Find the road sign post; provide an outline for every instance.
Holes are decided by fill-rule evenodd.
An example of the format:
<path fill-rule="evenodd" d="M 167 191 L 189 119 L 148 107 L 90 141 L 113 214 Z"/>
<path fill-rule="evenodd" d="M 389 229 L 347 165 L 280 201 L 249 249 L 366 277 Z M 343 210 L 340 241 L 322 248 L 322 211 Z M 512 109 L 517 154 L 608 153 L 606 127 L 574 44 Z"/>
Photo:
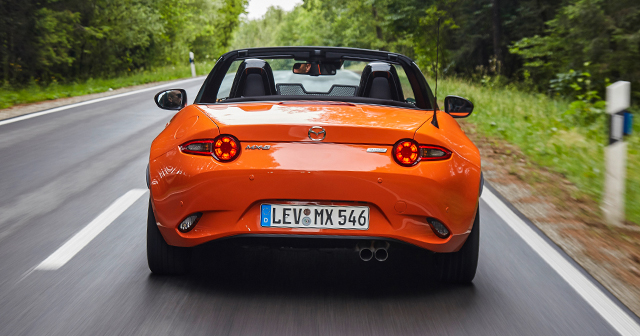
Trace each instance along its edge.
<path fill-rule="evenodd" d="M 191 69 L 192 77 L 196 77 L 196 73 L 194 59 L 194 54 L 193 52 L 189 52 L 189 60 Z"/>
<path fill-rule="evenodd" d="M 622 226 L 625 219 L 625 191 L 627 144 L 624 140 L 625 125 L 625 111 L 630 105 L 630 82 L 620 81 L 607 87 L 606 94 L 606 102 L 607 106 L 606 110 L 609 115 L 609 144 L 605 149 L 605 164 L 606 166 L 604 196 L 602 204 L 602 209 L 607 223 L 611 225 Z"/>

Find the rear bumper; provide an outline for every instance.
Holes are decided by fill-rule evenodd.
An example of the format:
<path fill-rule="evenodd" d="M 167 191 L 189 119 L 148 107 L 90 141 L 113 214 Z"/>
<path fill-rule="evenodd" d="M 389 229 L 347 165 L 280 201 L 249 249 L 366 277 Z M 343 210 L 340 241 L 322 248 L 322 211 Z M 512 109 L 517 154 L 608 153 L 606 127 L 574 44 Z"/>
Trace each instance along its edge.
<path fill-rule="evenodd" d="M 234 163 L 222 164 L 209 157 L 185 155 L 176 150 L 150 161 L 150 185 L 154 210 L 161 233 L 169 245 L 189 247 L 222 238 L 243 235 L 311 235 L 315 236 L 385 238 L 398 240 L 435 252 L 453 252 L 459 249 L 468 236 L 476 213 L 480 179 L 480 169 L 457 155 L 446 161 L 422 163 L 410 168 L 401 167 L 393 162 L 388 153 L 366 153 L 366 146 L 326 144 L 282 144 L 274 143 L 270 152 L 244 152 Z M 370 223 L 369 230 L 308 229 L 261 227 L 260 222 L 260 207 L 262 203 L 282 204 L 363 205 L 370 207 Z M 435 235 L 426 220 L 429 216 L 444 222 L 452 234 L 443 240 Z M 202 216 L 194 229 L 186 233 L 179 232 L 176 227 L 185 217 L 200 211 Z M 312 146 L 313 151 L 301 151 L 301 146 Z M 325 159 L 325 149 L 332 157 Z"/>

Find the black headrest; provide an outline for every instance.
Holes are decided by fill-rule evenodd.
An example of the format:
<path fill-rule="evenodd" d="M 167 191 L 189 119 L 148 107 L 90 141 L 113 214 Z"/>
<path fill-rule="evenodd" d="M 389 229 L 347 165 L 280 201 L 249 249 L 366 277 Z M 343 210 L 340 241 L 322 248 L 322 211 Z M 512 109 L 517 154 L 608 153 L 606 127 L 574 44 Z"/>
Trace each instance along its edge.
<path fill-rule="evenodd" d="M 258 59 L 247 59 L 241 63 L 237 71 L 230 91 L 229 98 L 250 97 L 268 95 L 275 95 L 276 93 L 274 78 L 271 67 L 266 61 Z"/>
<path fill-rule="evenodd" d="M 363 70 L 357 96 L 381 99 L 400 101 L 404 101 L 404 98 L 398 76 L 394 66 L 390 64 L 382 62 L 371 62 Z"/>

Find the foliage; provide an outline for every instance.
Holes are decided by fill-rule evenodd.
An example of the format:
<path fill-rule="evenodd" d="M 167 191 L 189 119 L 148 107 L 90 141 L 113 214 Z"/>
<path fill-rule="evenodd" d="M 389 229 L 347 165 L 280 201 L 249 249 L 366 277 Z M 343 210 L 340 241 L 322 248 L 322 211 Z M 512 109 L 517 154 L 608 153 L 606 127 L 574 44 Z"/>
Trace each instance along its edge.
<path fill-rule="evenodd" d="M 231 43 L 231 49 L 240 49 L 267 46 L 274 46 L 282 44 L 277 39 L 277 35 L 279 34 L 281 27 L 284 23 L 284 16 L 288 13 L 277 7 L 270 7 L 264 16 L 259 20 L 247 20 L 241 21 L 240 25 L 242 28 L 237 30 L 234 35 Z"/>
<path fill-rule="evenodd" d="M 306 0 L 289 13 L 272 7 L 262 19 L 242 21 L 232 43 L 232 48 L 284 45 L 326 45 L 388 50 L 405 54 L 415 59 L 419 65 L 433 75 L 435 70 L 437 24 L 440 20 L 440 37 L 439 74 L 474 78 L 486 85 L 497 87 L 515 83 L 519 86 L 544 92 L 573 95 L 572 90 L 561 92 L 557 91 L 552 81 L 560 74 L 568 74 L 572 68 L 576 73 L 589 72 L 593 90 L 603 97 L 607 78 L 612 81 L 623 80 L 631 81 L 635 99 L 640 98 L 640 35 L 640 2 L 633 0 L 606 1 L 602 0 L 394 0 Z M 502 28 L 496 32 L 495 25 Z"/>
<path fill-rule="evenodd" d="M 626 216 L 629 221 L 640 224 L 640 174 L 636 173 L 640 170 L 640 123 L 635 121 L 632 135 L 628 137 L 627 177 L 626 190 L 626 205 L 625 203 Z M 637 117 L 639 111 L 635 110 L 634 113 Z"/>
<path fill-rule="evenodd" d="M 189 51 L 194 51 L 197 60 L 215 59 L 228 48 L 231 35 L 237 25 L 239 15 L 244 12 L 247 0 L 47 0 L 41 1 L 3 0 L 0 5 L 3 14 L 0 18 L 0 70 L 1 86 L 8 90 L 34 83 L 42 85 L 101 77 L 106 79 L 144 69 L 187 62 Z"/>
<path fill-rule="evenodd" d="M 536 84 L 543 90 L 555 74 L 568 73 L 572 68 L 578 73 L 589 67 L 592 82 L 602 95 L 607 79 L 614 81 L 625 80 L 633 82 L 635 98 L 640 98 L 640 48 L 640 2 L 633 0 L 606 1 L 602 0 L 572 0 L 559 9 L 556 16 L 547 22 L 547 27 L 543 34 L 525 37 L 513 43 L 510 50 L 524 59 L 524 66 L 535 78 Z"/>
<path fill-rule="evenodd" d="M 563 114 L 563 120 L 566 125 L 570 126 L 578 126 L 588 130 L 591 133 L 601 133 L 606 127 L 605 121 L 606 121 L 605 101 L 601 99 L 591 80 L 591 74 L 586 71 L 575 71 L 572 69 L 567 73 L 556 74 L 556 78 L 550 81 L 550 91 L 556 95 L 574 100 Z M 590 67 L 588 62 L 583 65 L 586 68 Z"/>
<path fill-rule="evenodd" d="M 512 75 L 519 67 L 519 59 L 510 56 L 500 62 L 505 64 L 498 67 L 489 65 L 493 56 L 491 22 L 491 0 L 306 0 L 289 13 L 276 9 L 270 10 L 262 19 L 242 21 L 234 39 L 233 46 L 314 45 L 326 45 L 388 50 L 405 54 L 416 59 L 418 64 L 435 72 L 437 24 L 440 19 L 440 65 L 438 70 L 446 74 L 473 74 L 478 66 L 495 69 L 502 68 L 508 70 L 507 74 Z M 501 6 L 505 39 L 500 48 L 506 50 L 509 41 L 544 32 L 544 23 L 552 13 L 555 0 L 519 0 L 510 2 L 502 1 Z M 257 35 L 267 37 L 259 39 Z"/>
<path fill-rule="evenodd" d="M 76 46 L 72 38 L 75 25 L 79 24 L 80 18 L 79 13 L 73 13 L 67 10 L 63 11 L 56 11 L 46 8 L 42 8 L 37 13 L 36 28 L 41 34 L 37 36 L 37 45 L 41 48 L 39 61 L 43 66 L 48 68 L 60 64 L 71 65 L 74 60 L 69 54 L 71 50 Z"/>

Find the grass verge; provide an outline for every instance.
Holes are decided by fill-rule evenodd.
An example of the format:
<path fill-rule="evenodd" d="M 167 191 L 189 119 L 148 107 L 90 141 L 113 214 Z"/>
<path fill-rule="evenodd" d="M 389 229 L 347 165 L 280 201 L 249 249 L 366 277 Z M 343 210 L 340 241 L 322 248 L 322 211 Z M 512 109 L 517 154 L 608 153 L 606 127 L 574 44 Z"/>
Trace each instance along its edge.
<path fill-rule="evenodd" d="M 34 84 L 26 87 L 15 89 L 5 87 L 0 90 L 0 109 L 8 108 L 15 105 L 36 102 L 103 92 L 113 89 L 155 82 L 171 80 L 190 77 L 191 73 L 190 66 L 188 65 L 162 67 L 144 71 L 137 71 L 125 76 L 117 77 L 106 79 L 90 79 L 86 81 L 65 84 L 55 83 L 45 86 Z M 196 70 L 198 75 L 204 75 L 209 73 L 213 67 L 214 62 L 205 62 L 201 63 L 196 63 Z"/>
<path fill-rule="evenodd" d="M 446 79 L 439 82 L 439 96 L 444 97 L 449 94 L 463 96 L 474 102 L 475 111 L 467 120 L 475 125 L 481 134 L 498 137 L 518 146 L 531 161 L 563 175 L 578 187 L 579 191 L 571 196 L 577 199 L 587 197 L 599 203 L 603 194 L 604 171 L 604 150 L 607 139 L 607 126 L 602 123 L 602 132 L 596 134 L 582 127 L 567 125 L 562 116 L 569 106 L 569 102 L 550 98 L 542 94 L 524 92 L 510 88 L 495 88 L 485 87 L 460 79 Z M 626 214 L 627 220 L 636 224 L 640 223 L 640 156 L 640 128 L 637 121 L 634 126 L 634 134 L 628 138 L 628 145 L 626 197 Z"/>

